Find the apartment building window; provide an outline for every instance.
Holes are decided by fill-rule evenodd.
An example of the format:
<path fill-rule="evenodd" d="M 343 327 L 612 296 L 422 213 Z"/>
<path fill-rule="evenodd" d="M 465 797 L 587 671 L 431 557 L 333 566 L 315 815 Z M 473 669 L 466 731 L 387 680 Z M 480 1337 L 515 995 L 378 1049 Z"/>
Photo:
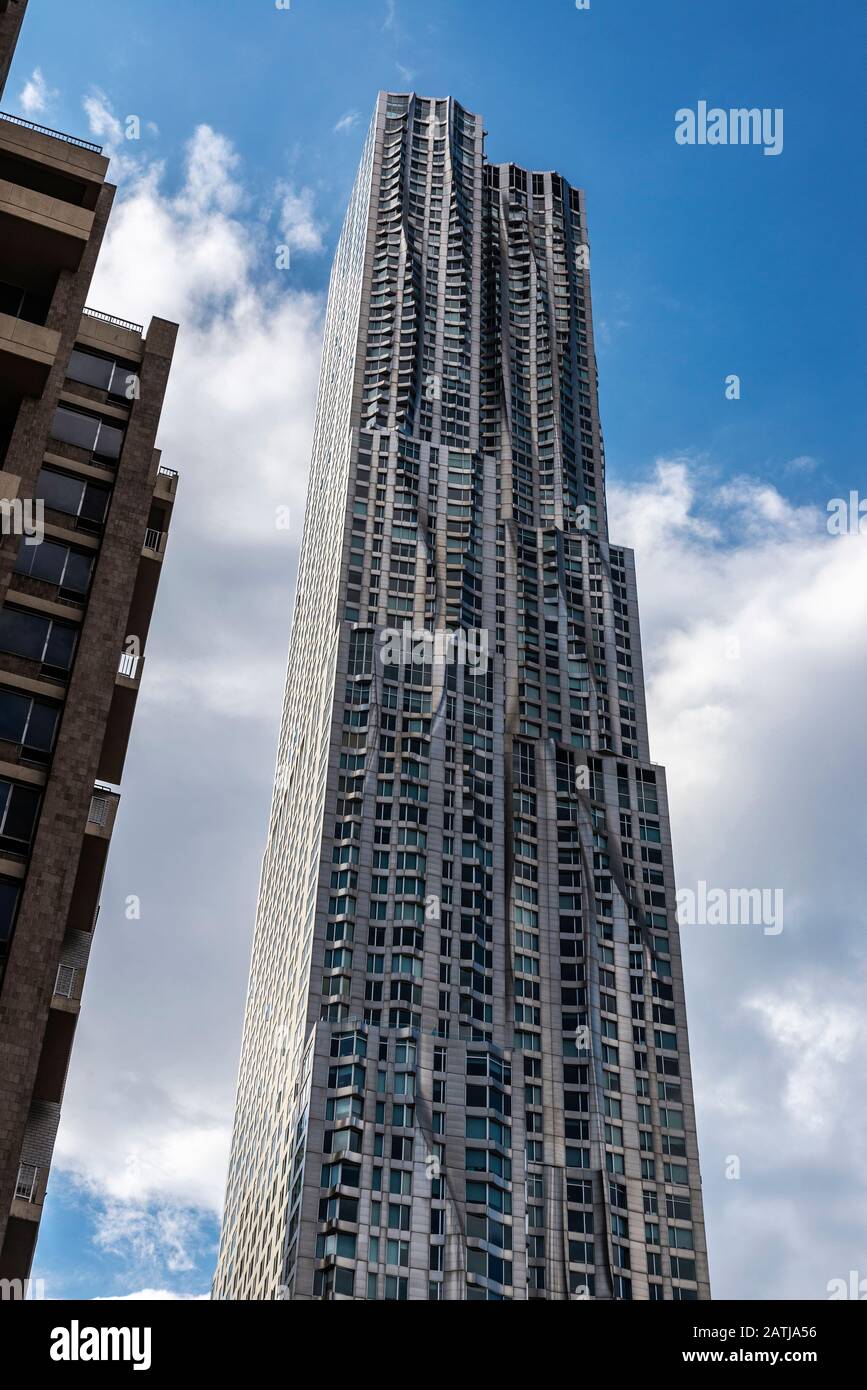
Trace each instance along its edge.
<path fill-rule="evenodd" d="M 0 851 L 20 855 L 27 855 L 32 840 L 40 804 L 41 794 L 38 788 L 0 779 Z"/>
<path fill-rule="evenodd" d="M 33 762 L 46 762 L 53 747 L 60 711 L 60 707 L 5 688 L 0 688 L 0 739 L 19 745 L 24 756 Z"/>
<path fill-rule="evenodd" d="M 13 930 L 20 892 L 20 883 L 6 879 L 0 879 L 0 948 L 9 941 Z"/>
<path fill-rule="evenodd" d="M 124 438 L 124 430 L 118 426 L 104 421 L 101 417 L 59 406 L 55 414 L 51 429 L 52 436 L 59 441 L 87 451 L 97 460 L 102 459 L 113 462 L 119 458 Z"/>
<path fill-rule="evenodd" d="M 5 607 L 0 612 L 0 650 L 42 663 L 43 674 L 65 675 L 71 667 L 77 639 L 77 628 L 41 614 Z"/>
<path fill-rule="evenodd" d="M 0 313 L 38 325 L 44 325 L 46 320 L 51 298 L 50 294 L 27 288 L 4 281 L 0 281 Z"/>
<path fill-rule="evenodd" d="M 75 518 L 80 529 L 95 532 L 100 532 L 106 516 L 111 490 L 108 486 L 43 466 L 37 480 L 36 495 L 47 507 Z"/>
<path fill-rule="evenodd" d="M 23 538 L 13 570 L 17 573 L 58 586 L 61 597 L 69 596 L 79 599 L 87 593 L 90 583 L 95 557 L 89 552 L 79 551 L 67 545 L 46 539 L 36 545 L 27 545 Z"/>
<path fill-rule="evenodd" d="M 132 381 L 136 376 L 136 370 L 133 366 L 121 364 L 113 358 L 103 357 L 91 352 L 77 348 L 71 353 L 66 376 L 71 380 L 86 384 L 116 396 L 126 397 Z"/>

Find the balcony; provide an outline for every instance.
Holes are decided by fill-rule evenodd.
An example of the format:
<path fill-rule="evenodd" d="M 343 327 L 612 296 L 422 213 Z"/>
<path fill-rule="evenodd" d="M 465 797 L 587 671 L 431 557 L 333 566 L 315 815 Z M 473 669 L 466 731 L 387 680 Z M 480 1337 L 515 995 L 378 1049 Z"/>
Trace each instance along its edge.
<path fill-rule="evenodd" d="M 7 245 L 7 257 L 10 265 L 22 261 L 31 266 L 51 266 L 60 269 L 77 270 L 92 230 L 94 214 L 92 210 L 0 178 L 0 233 Z"/>
<path fill-rule="evenodd" d="M 75 967 L 61 964 L 58 968 L 53 993 L 56 997 L 68 1000 L 72 999 L 75 993 L 78 972 Z"/>
<path fill-rule="evenodd" d="M 36 1202 L 39 1188 L 39 1166 L 21 1163 L 19 1167 L 14 1194 L 14 1200 L 29 1203 Z"/>
<path fill-rule="evenodd" d="M 163 531 L 151 528 L 147 528 L 142 552 L 147 554 L 151 557 L 162 559 L 167 533 Z"/>
<path fill-rule="evenodd" d="M 105 730 L 98 769 L 98 775 L 101 781 L 117 785 L 121 781 L 126 754 L 145 657 L 124 652 L 120 655 L 111 704 Z"/>
<path fill-rule="evenodd" d="M 118 682 L 128 688 L 139 688 L 145 657 L 125 652 L 120 655 L 117 674 Z M 104 779 L 109 781 L 114 779 Z"/>
<path fill-rule="evenodd" d="M 0 112 L 0 120 L 8 122 L 23 129 L 39 133 L 72 145 L 78 148 L 100 154 L 103 147 L 94 143 L 38 124 L 21 117 L 5 112 Z"/>
<path fill-rule="evenodd" d="M 16 394 L 37 397 L 41 395 L 55 359 L 60 339 L 59 332 L 0 311 L 0 375 Z"/>
<path fill-rule="evenodd" d="M 109 787 L 97 783 L 92 796 L 87 819 L 85 834 L 107 840 L 111 838 L 120 796 Z"/>
<path fill-rule="evenodd" d="M 60 1101 L 33 1099 L 27 1121 L 14 1192 L 11 1215 L 38 1222 L 44 1200 L 50 1166 L 60 1119 Z"/>
<path fill-rule="evenodd" d="M 92 932 L 68 929 L 65 935 L 61 950 L 52 996 L 52 1008 L 68 1013 L 75 1013 L 79 1011 L 85 976 L 93 936 Z"/>
<path fill-rule="evenodd" d="M 154 490 L 154 498 L 172 506 L 175 499 L 179 475 L 177 471 L 160 464 Z"/>

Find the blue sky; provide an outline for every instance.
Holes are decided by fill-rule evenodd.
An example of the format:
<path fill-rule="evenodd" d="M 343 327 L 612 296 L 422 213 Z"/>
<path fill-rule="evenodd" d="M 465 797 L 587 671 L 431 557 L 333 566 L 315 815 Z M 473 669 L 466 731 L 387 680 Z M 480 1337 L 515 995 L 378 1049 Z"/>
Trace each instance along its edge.
<path fill-rule="evenodd" d="M 792 907 L 786 932 L 774 941 L 685 936 L 684 947 L 714 1288 L 721 1297 L 815 1296 L 867 1257 L 867 1215 L 850 1178 L 867 1139 L 863 1110 L 865 938 L 862 900 L 865 752 L 831 737 L 867 699 L 865 547 L 860 536 L 832 544 L 823 525 L 828 500 L 864 485 L 863 58 L 867 11 L 853 0 L 735 0 L 723 7 L 682 0 L 595 0 L 582 12 L 570 1 L 293 0 L 288 12 L 265 0 L 90 0 L 86 7 L 32 0 L 4 103 L 60 130 L 107 139 L 121 192 L 90 303 L 136 320 L 157 312 L 184 324 L 160 441 L 182 484 L 154 627 L 37 1262 L 51 1297 L 206 1292 L 213 1265 L 259 863 L 264 839 L 309 438 L 324 287 L 366 125 L 379 87 L 453 96 L 486 118 L 489 158 L 557 169 L 587 190 L 600 382 L 615 538 L 636 547 L 654 755 L 668 767 L 680 881 L 784 884 Z M 784 152 L 774 159 L 751 147 L 681 147 L 674 141 L 675 111 L 704 99 L 712 106 L 784 109 Z M 273 270 L 273 241 L 288 225 L 294 253 L 288 281 Z M 289 501 L 295 519 L 289 541 L 274 534 L 273 506 Z M 125 924 L 121 906 L 131 891 L 143 896 L 142 926 Z M 141 142 L 119 140 L 117 122 L 141 117 Z M 743 1155 L 744 1183 L 723 1178 L 729 1154 Z M 734 667 L 719 652 L 734 633 L 744 654 Z M 741 377 L 741 399 L 725 399 L 725 378 Z"/>

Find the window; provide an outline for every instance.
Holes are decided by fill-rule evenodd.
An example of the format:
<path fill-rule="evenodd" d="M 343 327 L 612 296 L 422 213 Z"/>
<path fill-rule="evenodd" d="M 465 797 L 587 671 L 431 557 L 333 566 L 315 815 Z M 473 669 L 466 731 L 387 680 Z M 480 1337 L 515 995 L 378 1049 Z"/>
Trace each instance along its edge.
<path fill-rule="evenodd" d="M 37 482 L 36 496 L 48 507 L 76 518 L 81 529 L 99 531 L 104 522 L 111 490 L 105 485 L 58 471 L 52 468 L 42 467 Z"/>
<path fill-rule="evenodd" d="M 124 430 L 116 425 L 109 424 L 97 416 L 60 406 L 56 411 L 51 429 L 54 438 L 78 448 L 86 450 L 95 458 L 115 461 L 119 458 L 124 438 Z"/>
<path fill-rule="evenodd" d="M 386 1242 L 386 1265 L 408 1268 L 409 1264 L 409 1241 L 389 1239 Z"/>
<path fill-rule="evenodd" d="M 669 1226 L 669 1245 L 674 1248 L 690 1250 L 694 1250 L 693 1235 L 692 1231 L 684 1228 Z"/>
<path fill-rule="evenodd" d="M 512 1279 L 512 1262 L 484 1251 L 471 1248 L 467 1252 L 467 1269 L 469 1273 L 480 1275 L 502 1285 L 511 1285 Z"/>
<path fill-rule="evenodd" d="M 6 779 L 0 779 L 0 851 L 22 854 L 26 853 L 32 840 L 40 802 L 40 791 L 36 788 L 12 782 Z"/>
<path fill-rule="evenodd" d="M 20 887 L 19 883 L 5 879 L 0 879 L 0 946 L 9 941 L 11 937 L 17 909 Z"/>
<path fill-rule="evenodd" d="M 39 544 L 30 547 L 23 539 L 14 567 L 16 573 L 56 585 L 64 592 L 80 597 L 87 593 L 93 568 L 94 555 L 75 550 L 66 545 L 45 539 Z"/>
<path fill-rule="evenodd" d="M 77 348 L 71 353 L 66 376 L 71 380 L 83 383 L 105 391 L 113 395 L 126 397 L 130 378 L 137 375 L 134 367 L 121 365 L 113 359 L 102 357 L 88 351 Z"/>
<path fill-rule="evenodd" d="M 359 1187 L 360 1179 L 360 1167 L 344 1161 L 322 1165 L 320 1186 L 325 1188 L 341 1184 L 345 1186 Z"/>
<path fill-rule="evenodd" d="M 318 1235 L 316 1241 L 316 1259 L 339 1258 L 355 1259 L 356 1254 L 357 1237 L 352 1234 L 340 1233 L 331 1233 L 326 1235 L 322 1234 Z"/>
<path fill-rule="evenodd" d="M 0 688 L 0 739 L 20 745 L 25 756 L 31 757 L 35 761 L 45 761 L 52 749 L 60 712 L 59 707 L 7 689 Z"/>
<path fill-rule="evenodd" d="M 696 1277 L 696 1265 L 694 1259 L 690 1259 L 683 1257 L 679 1257 L 672 1254 L 670 1257 L 672 1279 L 679 1279 L 691 1281 L 695 1281 Z"/>
<path fill-rule="evenodd" d="M 334 1197 L 329 1199 L 321 1199 L 319 1206 L 319 1221 L 344 1221 L 357 1224 L 358 1218 L 358 1199 L 342 1197 Z"/>
<path fill-rule="evenodd" d="M 0 650 L 38 661 L 60 673 L 67 673 L 71 666 L 77 637 L 76 628 L 43 615 L 5 607 L 0 613 Z"/>
<path fill-rule="evenodd" d="M 317 1271 L 314 1276 L 314 1296 L 330 1299 L 336 1294 L 352 1296 L 354 1291 L 354 1271 L 343 1267 L 338 1267 L 321 1271 Z"/>

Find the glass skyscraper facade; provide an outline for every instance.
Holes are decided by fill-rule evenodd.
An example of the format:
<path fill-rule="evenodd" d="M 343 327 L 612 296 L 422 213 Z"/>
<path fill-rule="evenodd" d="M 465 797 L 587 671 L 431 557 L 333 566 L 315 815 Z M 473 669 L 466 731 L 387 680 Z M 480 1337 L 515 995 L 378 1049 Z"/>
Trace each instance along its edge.
<path fill-rule="evenodd" d="M 453 101 L 380 93 L 332 271 L 304 533 L 272 811 L 255 932 L 222 1239 L 213 1295 L 231 1299 L 690 1299 L 710 1297 L 664 771 L 650 762 L 633 554 L 608 541 L 584 195 L 559 175 L 486 162 L 482 120 Z"/>

